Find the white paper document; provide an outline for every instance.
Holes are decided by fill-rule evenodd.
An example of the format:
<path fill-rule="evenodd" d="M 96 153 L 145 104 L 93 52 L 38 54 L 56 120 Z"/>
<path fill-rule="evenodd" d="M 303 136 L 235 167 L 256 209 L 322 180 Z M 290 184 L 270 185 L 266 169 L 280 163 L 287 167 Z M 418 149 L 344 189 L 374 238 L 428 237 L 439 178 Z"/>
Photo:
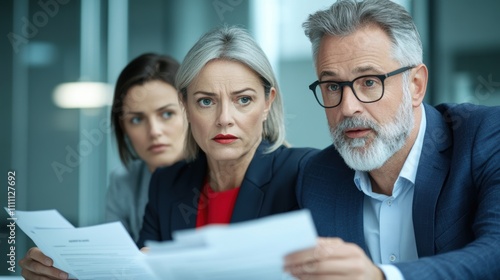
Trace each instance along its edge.
<path fill-rule="evenodd" d="M 54 266 L 68 273 L 71 279 L 157 279 L 144 262 L 144 255 L 139 250 L 120 222 L 80 228 L 75 228 L 55 210 L 33 211 L 21 211 L 15 210 L 16 224 L 28 235 L 42 252 L 53 259 Z"/>
<path fill-rule="evenodd" d="M 306 209 L 267 217 L 251 221 L 227 225 L 210 225 L 200 229 L 180 231 L 174 234 L 174 241 L 166 242 L 147 242 L 146 246 L 151 248 L 146 260 L 152 270 L 163 279 L 196 279 L 211 280 L 238 279 L 259 280 L 294 279 L 283 271 L 284 257 L 289 253 L 315 246 L 317 234 L 309 212 Z"/>
<path fill-rule="evenodd" d="M 316 232 L 309 210 L 301 210 L 267 217 L 255 220 L 228 225 L 210 225 L 203 228 L 174 232 L 174 241 L 145 243 L 151 249 L 147 255 L 140 252 L 120 222 L 87 227 L 75 228 L 55 210 L 45 211 L 16 211 L 16 223 L 35 243 L 43 252 L 54 260 L 55 266 L 69 273 L 73 279 L 151 279 L 192 280 L 201 279 L 206 280 L 215 279 L 219 280 L 230 279 L 267 280 L 294 279 L 283 271 L 284 256 L 292 252 L 314 246 L 316 242 Z"/>

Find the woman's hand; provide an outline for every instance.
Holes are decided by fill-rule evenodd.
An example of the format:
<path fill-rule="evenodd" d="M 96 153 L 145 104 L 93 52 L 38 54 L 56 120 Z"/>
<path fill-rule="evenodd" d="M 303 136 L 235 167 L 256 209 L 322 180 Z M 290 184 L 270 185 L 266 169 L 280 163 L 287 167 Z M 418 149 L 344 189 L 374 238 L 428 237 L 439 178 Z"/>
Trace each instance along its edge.
<path fill-rule="evenodd" d="M 57 279 L 68 279 L 68 274 L 65 272 L 53 267 L 53 260 L 42 253 L 37 247 L 32 247 L 27 253 L 24 258 L 20 260 L 19 264 L 22 269 L 21 274 L 25 279 L 32 280 Z"/>

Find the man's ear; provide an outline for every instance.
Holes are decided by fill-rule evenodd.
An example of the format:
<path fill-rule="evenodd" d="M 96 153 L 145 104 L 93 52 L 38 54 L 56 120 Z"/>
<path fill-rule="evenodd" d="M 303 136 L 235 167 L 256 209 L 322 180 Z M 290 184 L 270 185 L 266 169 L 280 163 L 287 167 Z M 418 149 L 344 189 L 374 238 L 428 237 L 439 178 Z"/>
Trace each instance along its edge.
<path fill-rule="evenodd" d="M 424 64 L 420 64 L 413 69 L 412 70 L 409 77 L 410 81 L 409 84 L 410 90 L 412 97 L 412 103 L 413 107 L 418 107 L 422 103 L 425 96 L 428 78 L 428 69 Z"/>

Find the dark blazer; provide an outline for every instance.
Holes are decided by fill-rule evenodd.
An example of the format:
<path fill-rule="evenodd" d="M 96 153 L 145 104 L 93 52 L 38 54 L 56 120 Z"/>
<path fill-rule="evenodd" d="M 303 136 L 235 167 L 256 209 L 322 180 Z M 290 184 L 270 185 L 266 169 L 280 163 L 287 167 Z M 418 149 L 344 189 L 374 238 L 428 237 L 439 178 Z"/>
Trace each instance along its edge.
<path fill-rule="evenodd" d="M 425 104 L 427 123 L 421 156 L 417 171 L 413 202 L 413 223 L 419 260 L 395 264 L 407 279 L 500 279 L 500 107 L 486 107 L 467 104 L 459 105 L 442 104 L 435 108 Z M 319 236 L 340 237 L 346 241 L 358 244 L 370 256 L 364 239 L 363 226 L 363 204 L 364 194 L 356 188 L 353 180 L 355 172 L 348 167 L 332 145 L 313 157 L 301 169 L 298 180 L 297 192 L 300 208 L 310 208 Z"/>
<path fill-rule="evenodd" d="M 270 145 L 264 140 L 259 146 L 249 166 L 241 185 L 232 216 L 231 223 L 249 220 L 296 209 L 298 208 L 295 191 L 295 187 L 299 163 L 318 151 L 310 148 L 288 148 L 281 146 L 271 153 L 263 153 Z M 138 243 L 138 247 L 143 247 L 145 240 L 163 241 L 172 239 L 172 233 L 177 230 L 195 228 L 197 215 L 198 203 L 204 181 L 207 174 L 207 161 L 204 153 L 200 153 L 194 162 L 180 162 L 172 166 L 154 171 L 150 184 L 149 201 L 146 207 L 143 226 Z"/>

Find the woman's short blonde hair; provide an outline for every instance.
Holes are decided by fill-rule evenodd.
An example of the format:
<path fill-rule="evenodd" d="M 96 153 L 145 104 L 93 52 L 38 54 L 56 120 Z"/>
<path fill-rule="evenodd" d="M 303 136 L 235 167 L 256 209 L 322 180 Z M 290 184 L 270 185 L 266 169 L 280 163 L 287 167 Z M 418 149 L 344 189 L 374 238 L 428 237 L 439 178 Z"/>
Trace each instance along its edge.
<path fill-rule="evenodd" d="M 262 139 L 271 142 L 269 149 L 265 152 L 271 152 L 277 149 L 280 145 L 285 144 L 285 133 L 284 116 L 282 99 L 277 81 L 271 65 L 265 54 L 262 50 L 246 30 L 238 27 L 224 26 L 213 30 L 203 35 L 188 52 L 176 75 L 175 84 L 181 96 L 181 101 L 185 103 L 187 100 L 187 88 L 208 62 L 218 59 L 240 62 L 254 71 L 261 78 L 267 99 L 269 96 L 270 90 L 273 86 L 276 91 L 275 99 L 271 106 L 268 117 L 263 124 L 263 128 Z M 193 137 L 191 130 L 191 125 L 189 125 L 186 140 L 186 160 L 194 160 L 200 149 Z"/>

